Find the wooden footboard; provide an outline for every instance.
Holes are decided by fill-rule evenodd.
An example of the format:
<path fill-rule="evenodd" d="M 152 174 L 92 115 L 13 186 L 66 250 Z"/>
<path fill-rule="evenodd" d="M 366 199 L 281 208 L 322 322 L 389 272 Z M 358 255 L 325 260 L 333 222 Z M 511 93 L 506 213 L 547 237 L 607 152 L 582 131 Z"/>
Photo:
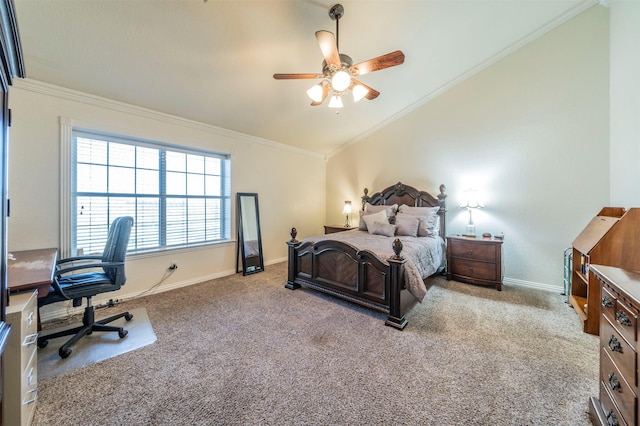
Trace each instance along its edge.
<path fill-rule="evenodd" d="M 401 330 L 408 324 L 400 309 L 400 293 L 402 289 L 402 276 L 403 266 L 406 260 L 400 256 L 402 245 L 398 239 L 394 243 L 395 255 L 384 261 L 368 250 L 359 250 L 354 246 L 344 242 L 328 240 L 301 243 L 295 239 L 297 233 L 294 227 L 291 233 L 292 238 L 288 243 L 288 280 L 285 287 L 293 290 L 304 286 L 389 314 L 385 324 Z"/>

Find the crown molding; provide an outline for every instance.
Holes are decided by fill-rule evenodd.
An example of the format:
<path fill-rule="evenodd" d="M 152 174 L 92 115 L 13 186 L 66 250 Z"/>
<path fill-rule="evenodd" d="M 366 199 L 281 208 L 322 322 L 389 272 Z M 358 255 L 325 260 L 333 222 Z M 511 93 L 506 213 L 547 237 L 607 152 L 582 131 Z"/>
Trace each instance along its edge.
<path fill-rule="evenodd" d="M 32 79 L 15 79 L 12 87 L 45 95 L 86 104 L 148 119 L 155 120 L 168 124 L 179 126 L 209 133 L 233 139 L 237 139 L 278 149 L 326 160 L 326 155 L 277 142 L 203 123 L 145 108 L 71 89 Z"/>

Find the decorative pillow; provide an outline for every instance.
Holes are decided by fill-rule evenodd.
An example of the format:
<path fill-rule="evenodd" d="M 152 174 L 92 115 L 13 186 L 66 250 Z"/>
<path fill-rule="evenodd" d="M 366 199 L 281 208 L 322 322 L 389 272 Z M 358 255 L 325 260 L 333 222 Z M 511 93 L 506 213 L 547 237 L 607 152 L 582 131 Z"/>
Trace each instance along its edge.
<path fill-rule="evenodd" d="M 397 213 L 395 222 L 397 229 L 397 235 L 402 236 L 410 236 L 417 237 L 418 233 L 420 221 L 420 217 L 419 216 Z"/>
<path fill-rule="evenodd" d="M 365 206 L 364 211 L 367 212 L 374 212 L 372 213 L 378 212 L 382 210 L 386 211 L 387 217 L 390 218 L 395 215 L 396 211 L 398 210 L 398 206 L 397 204 L 389 205 L 371 205 L 370 203 L 366 203 Z"/>
<path fill-rule="evenodd" d="M 435 229 L 436 227 L 438 217 L 439 206 L 433 207 L 412 207 L 402 204 L 398 210 L 401 213 L 417 216 L 420 218 L 420 222 L 418 230 L 418 237 L 435 236 L 437 233 Z"/>
<path fill-rule="evenodd" d="M 378 222 L 373 222 L 371 226 L 367 229 L 369 233 L 375 235 L 381 235 L 389 237 L 395 236 L 396 226 L 388 223 Z"/>
<path fill-rule="evenodd" d="M 365 225 L 365 230 L 370 229 L 374 222 L 379 222 L 385 224 L 389 224 L 388 218 L 385 211 L 381 209 L 381 211 L 375 213 L 371 213 L 365 212 L 365 214 L 362 218 Z"/>

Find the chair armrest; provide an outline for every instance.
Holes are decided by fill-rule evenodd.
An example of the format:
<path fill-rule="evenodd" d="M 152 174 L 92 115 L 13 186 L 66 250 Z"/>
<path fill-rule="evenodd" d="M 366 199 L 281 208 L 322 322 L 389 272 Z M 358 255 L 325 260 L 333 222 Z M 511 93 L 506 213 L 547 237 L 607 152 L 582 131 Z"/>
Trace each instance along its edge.
<path fill-rule="evenodd" d="M 65 263 L 72 262 L 87 260 L 101 260 L 103 257 L 100 255 L 93 255 L 91 256 L 79 256 L 62 259 L 59 259 L 56 263 L 57 265 Z"/>
<path fill-rule="evenodd" d="M 119 267 L 124 266 L 124 262 L 100 262 L 98 263 L 91 263 L 80 265 L 73 266 L 65 268 L 59 269 L 56 272 L 56 277 L 66 273 L 79 270 L 85 269 L 89 269 L 111 267 Z"/>

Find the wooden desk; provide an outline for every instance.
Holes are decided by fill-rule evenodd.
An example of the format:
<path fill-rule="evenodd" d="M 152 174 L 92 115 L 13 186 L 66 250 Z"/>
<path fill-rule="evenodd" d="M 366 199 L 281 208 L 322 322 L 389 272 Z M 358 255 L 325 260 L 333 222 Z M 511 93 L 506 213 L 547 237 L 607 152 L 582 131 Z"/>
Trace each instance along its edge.
<path fill-rule="evenodd" d="M 46 296 L 49 292 L 56 266 L 57 255 L 58 251 L 57 248 L 48 248 L 46 249 L 41 249 L 10 252 L 10 256 L 8 260 L 8 288 L 11 293 L 37 289 L 39 298 Z"/>

